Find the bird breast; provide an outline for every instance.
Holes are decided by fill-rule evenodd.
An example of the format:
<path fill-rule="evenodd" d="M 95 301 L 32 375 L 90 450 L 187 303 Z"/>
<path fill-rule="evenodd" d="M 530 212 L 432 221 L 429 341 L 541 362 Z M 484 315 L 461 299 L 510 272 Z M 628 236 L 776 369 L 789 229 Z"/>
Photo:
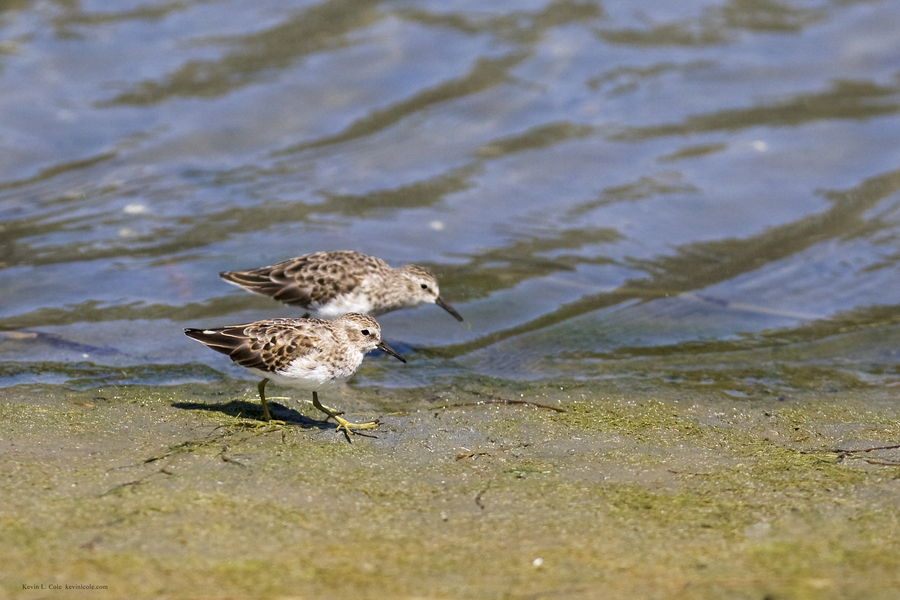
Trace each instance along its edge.
<path fill-rule="evenodd" d="M 331 357 L 325 357 L 321 354 L 314 356 L 302 356 L 292 361 L 283 369 L 274 374 L 281 383 L 294 387 L 310 390 L 318 390 L 329 387 L 334 384 L 345 381 L 351 377 L 362 363 L 363 354 L 358 352 L 353 352 Z"/>
<path fill-rule="evenodd" d="M 370 299 L 365 292 L 358 288 L 350 293 L 337 295 L 322 305 L 310 305 L 309 309 L 317 314 L 320 318 L 327 319 L 333 319 L 348 313 L 354 312 L 364 314 L 369 314 L 374 308 Z"/>

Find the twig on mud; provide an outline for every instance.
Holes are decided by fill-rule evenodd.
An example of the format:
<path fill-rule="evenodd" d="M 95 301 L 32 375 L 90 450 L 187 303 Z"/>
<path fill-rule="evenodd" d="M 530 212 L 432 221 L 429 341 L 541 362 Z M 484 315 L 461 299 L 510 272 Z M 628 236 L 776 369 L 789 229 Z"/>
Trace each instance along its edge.
<path fill-rule="evenodd" d="M 489 480 L 487 484 L 475 497 L 475 502 L 478 507 L 483 510 L 485 509 L 484 503 L 483 505 L 482 500 L 483 495 L 487 492 L 491 484 Z"/>
<path fill-rule="evenodd" d="M 206 439 L 185 441 L 168 447 L 167 451 L 143 460 L 141 464 L 146 465 L 180 454 L 215 445 L 235 434 L 235 428 L 231 426 L 220 426 L 213 429 Z M 158 474 L 172 475 L 174 473 L 163 466 L 159 470 L 132 481 L 120 484 L 100 494 L 101 497 L 112 494 L 124 489 L 133 489 L 147 482 L 148 478 Z M 284 435 L 283 428 L 277 427 L 271 427 L 264 424 L 259 426 L 249 435 L 238 439 L 236 443 L 241 443 L 260 435 L 280 430 L 282 431 L 282 441 L 284 441 Z M 229 445 L 224 444 L 217 456 L 226 463 L 234 464 L 242 468 L 248 468 L 246 465 L 228 455 Z M 134 468 L 135 464 L 124 467 L 116 467 L 116 469 L 127 468 Z M 216 434 L 220 429 L 224 431 Z"/>
<path fill-rule="evenodd" d="M 464 407 L 491 404 L 522 405 L 527 405 L 539 408 L 551 410 L 560 413 L 566 413 L 565 409 L 531 401 L 508 399 L 493 395 L 484 400 L 470 402 L 447 404 L 430 407 L 431 410 L 443 409 L 455 407 Z"/>
<path fill-rule="evenodd" d="M 490 456 L 490 453 L 486 452 L 470 452 L 463 454 L 459 454 L 455 457 L 457 461 L 467 458 L 474 458 L 480 456 Z"/>
<path fill-rule="evenodd" d="M 799 452 L 802 454 L 827 453 L 837 454 L 837 462 L 841 462 L 846 458 L 858 454 L 873 452 L 874 451 L 900 449 L 900 444 L 895 445 L 879 446 L 862 449 L 829 449 L 807 450 Z M 859 457 L 869 464 L 887 466 L 900 466 L 900 461 L 880 461 L 863 457 Z"/>
<path fill-rule="evenodd" d="M 121 490 L 127 489 L 132 490 L 140 485 L 146 483 L 146 480 L 153 476 L 160 474 L 172 475 L 172 472 L 163 468 L 148 474 L 136 480 L 117 485 L 98 495 L 102 497 L 116 493 Z"/>
<path fill-rule="evenodd" d="M 222 461 L 230 464 L 234 464 L 242 468 L 247 468 L 247 465 L 246 465 L 226 454 L 228 450 L 228 445 L 222 446 L 219 456 Z"/>
<path fill-rule="evenodd" d="M 189 452 L 197 448 L 203 447 L 214 442 L 211 441 L 187 441 L 169 447 L 167 451 L 162 454 L 145 459 L 142 463 L 147 464 L 175 455 L 185 452 Z"/>

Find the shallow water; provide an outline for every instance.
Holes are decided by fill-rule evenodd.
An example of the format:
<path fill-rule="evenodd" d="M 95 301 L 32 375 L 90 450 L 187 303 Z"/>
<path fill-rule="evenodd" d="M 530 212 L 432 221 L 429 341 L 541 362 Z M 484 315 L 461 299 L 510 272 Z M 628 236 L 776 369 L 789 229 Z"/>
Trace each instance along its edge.
<path fill-rule="evenodd" d="M 840 0 L 430 2 L 36 1 L 0 3 L 0 445 L 0 598 L 17 596 L 26 584 L 101 584 L 118 597 L 372 597 L 596 598 L 685 597 L 896 598 L 900 532 L 897 369 L 900 333 L 900 3 Z M 301 314 L 219 280 L 219 271 L 254 267 L 322 249 L 351 249 L 433 269 L 464 324 L 433 305 L 380 316 L 386 340 L 410 361 L 373 355 L 352 381 L 352 392 L 322 398 L 359 421 L 380 418 L 379 429 L 344 439 L 297 395 L 269 397 L 284 427 L 262 425 L 253 376 L 182 335 L 182 329 Z"/>
<path fill-rule="evenodd" d="M 443 294 L 466 319 L 462 326 L 433 305 L 381 317 L 386 339 L 411 360 L 406 366 L 384 357 L 368 361 L 355 381 L 412 387 L 477 375 L 517 379 L 641 377 L 648 359 L 703 356 L 707 371 L 736 351 L 781 348 L 779 359 L 852 373 L 861 380 L 894 384 L 900 331 L 900 36 L 900 4 L 883 1 L 578 2 L 561 0 L 508 3 L 331 1 L 320 2 L 116 2 L 14 2 L 0 9 L 0 385 L 40 383 L 79 387 L 125 383 L 171 384 L 248 375 L 182 335 L 182 327 L 225 324 L 300 313 L 230 286 L 217 277 L 218 271 L 255 267 L 319 249 L 352 249 L 379 256 L 395 266 L 415 261 L 437 272 Z"/>

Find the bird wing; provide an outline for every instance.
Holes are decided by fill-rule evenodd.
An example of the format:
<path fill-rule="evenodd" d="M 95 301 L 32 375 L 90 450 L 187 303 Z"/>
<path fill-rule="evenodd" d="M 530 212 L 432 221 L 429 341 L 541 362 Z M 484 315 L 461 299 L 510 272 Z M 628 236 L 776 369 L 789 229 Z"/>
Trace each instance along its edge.
<path fill-rule="evenodd" d="M 381 271 L 389 269 L 386 263 L 377 258 L 342 251 L 307 255 L 290 259 L 277 264 L 245 271 L 220 272 L 220 277 L 249 291 L 270 297 L 285 304 L 306 308 L 325 305 L 335 297 L 351 292 L 362 283 L 366 272 Z M 366 267 L 361 270 L 347 268 L 348 263 L 361 263 Z"/>
<path fill-rule="evenodd" d="M 321 306 L 326 304 L 335 297 L 351 292 L 362 283 L 362 279 L 359 275 L 342 269 L 340 263 L 309 260 L 301 260 L 307 257 L 302 257 L 292 262 L 282 263 L 276 266 L 278 270 L 272 271 L 272 276 L 289 283 L 283 290 L 273 297 L 283 303 L 292 304 L 292 299 L 297 298 L 302 301 L 301 306 Z"/>
<path fill-rule="evenodd" d="M 220 273 L 220 277 L 251 292 L 270 297 L 288 305 L 307 307 L 311 301 L 311 288 L 309 279 L 300 272 L 287 273 L 290 260 L 280 264 L 244 271 L 232 271 Z"/>
<path fill-rule="evenodd" d="M 221 353 L 226 354 L 235 362 L 242 366 L 269 372 L 283 371 L 290 363 L 302 356 L 319 352 L 319 338 L 310 334 L 304 327 L 278 320 L 268 320 L 248 324 L 209 329 L 185 329 L 186 335 Z"/>

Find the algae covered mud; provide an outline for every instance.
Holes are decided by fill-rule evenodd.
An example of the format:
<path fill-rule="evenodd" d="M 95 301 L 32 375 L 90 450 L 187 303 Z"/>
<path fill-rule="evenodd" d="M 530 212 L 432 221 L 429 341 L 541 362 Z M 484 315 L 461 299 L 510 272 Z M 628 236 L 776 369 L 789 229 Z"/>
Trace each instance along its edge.
<path fill-rule="evenodd" d="M 47 3 L 24 0 L 0 6 L 0 411 L 0 595 L 61 598 L 69 586 L 108 586 L 97 597 L 472 597 L 897 598 L 900 342 L 900 84 L 900 5 L 884 1 L 527 1 L 493 4 L 418 0 L 372 1 Z M 434 271 L 443 297 L 466 318 L 461 325 L 433 305 L 379 316 L 385 340 L 410 362 L 370 356 L 347 387 L 322 398 L 357 420 L 381 419 L 379 428 L 348 443 L 297 394 L 272 399 L 274 416 L 294 423 L 283 429 L 261 424 L 255 381 L 182 335 L 183 327 L 211 327 L 302 314 L 224 283 L 217 275 L 334 248 L 349 249 Z"/>
<path fill-rule="evenodd" d="M 233 383 L 111 387 L 61 393 L 58 387 L 16 386 L 3 406 L 2 519 L 2 591 L 7 597 L 55 597 L 51 591 L 22 589 L 31 582 L 60 585 L 76 582 L 109 587 L 92 597 L 216 598 L 345 597 L 610 598 L 895 598 L 900 581 L 900 494 L 900 411 L 893 391 L 816 378 L 821 386 L 737 399 L 717 385 L 671 384 L 652 378 L 639 383 L 567 381 L 527 385 L 496 381 L 413 389 L 353 388 L 360 412 L 383 416 L 380 429 L 347 445 L 330 427 L 298 415 L 290 428 L 268 426 L 244 418 L 254 402 L 252 386 Z M 728 375 L 744 380 L 751 375 L 736 366 Z"/>

